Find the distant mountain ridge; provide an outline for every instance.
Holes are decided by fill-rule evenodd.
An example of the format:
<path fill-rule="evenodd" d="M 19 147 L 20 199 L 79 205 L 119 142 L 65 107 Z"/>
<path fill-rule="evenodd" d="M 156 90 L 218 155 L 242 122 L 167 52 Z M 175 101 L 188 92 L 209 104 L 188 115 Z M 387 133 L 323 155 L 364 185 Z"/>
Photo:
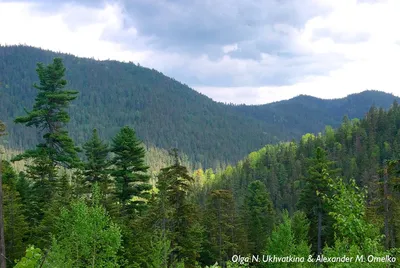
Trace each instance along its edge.
<path fill-rule="evenodd" d="M 157 71 L 132 64 L 113 61 L 98 61 L 26 46 L 0 46 L 0 119 L 7 123 L 9 134 L 8 141 L 11 148 L 26 148 L 34 145 L 39 140 L 35 131 L 22 126 L 17 126 L 12 122 L 15 117 L 24 113 L 23 108 L 31 109 L 37 91 L 31 85 L 38 80 L 35 70 L 37 62 L 50 63 L 55 56 L 63 58 L 67 71 L 68 88 L 78 90 L 80 94 L 70 109 L 71 119 L 69 130 L 72 136 L 78 144 L 82 144 L 89 136 L 92 128 L 96 127 L 104 138 L 110 139 L 121 126 L 128 125 L 133 126 L 140 137 L 146 144 L 168 149 L 176 146 L 190 157 L 192 161 L 201 162 L 205 167 L 216 166 L 221 161 L 234 162 L 241 159 L 247 154 L 267 144 L 301 137 L 305 132 L 319 132 L 327 125 L 338 126 L 346 113 L 351 118 L 364 116 L 372 105 L 387 109 L 398 97 L 378 91 L 367 91 L 340 99 L 326 100 L 302 95 L 289 100 L 262 105 L 228 105 L 216 102 L 204 95 L 173 79 L 168 77 Z"/>

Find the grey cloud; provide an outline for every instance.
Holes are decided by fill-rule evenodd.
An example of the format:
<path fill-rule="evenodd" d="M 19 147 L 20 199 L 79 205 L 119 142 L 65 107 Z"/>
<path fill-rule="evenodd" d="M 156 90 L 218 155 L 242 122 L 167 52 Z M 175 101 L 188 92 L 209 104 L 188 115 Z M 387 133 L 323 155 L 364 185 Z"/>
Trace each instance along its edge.
<path fill-rule="evenodd" d="M 346 61 L 342 57 L 332 54 L 314 55 L 302 50 L 297 44 L 299 31 L 310 18 L 329 12 L 328 8 L 312 0 L 170 0 L 114 0 L 107 3 L 118 3 L 122 9 L 123 29 L 105 29 L 101 38 L 120 44 L 124 49 L 136 51 L 151 50 L 155 54 L 149 59 L 144 60 L 141 64 L 157 69 L 174 78 L 187 84 L 214 86 L 272 86 L 293 84 L 303 77 L 309 75 L 325 74 L 333 69 L 337 68 Z M 107 1 L 95 0 L 66 0 L 53 3 L 54 0 L 30 0 L 38 5 L 38 11 L 49 12 L 62 9 L 64 3 L 73 3 L 87 7 L 101 8 Z M 65 21 L 74 28 L 95 18 L 86 17 L 82 20 L 82 14 L 65 14 Z M 225 60 L 222 46 L 236 44 L 238 49 L 227 54 L 232 60 Z M 262 57 L 268 55 L 268 60 Z"/>
<path fill-rule="evenodd" d="M 137 29 L 140 36 L 154 37 L 149 45 L 154 49 L 171 51 L 183 53 L 198 54 L 211 52 L 215 54 L 217 50 L 212 50 L 213 45 L 219 47 L 233 43 L 245 44 L 253 41 L 257 43 L 266 26 L 277 24 L 287 24 L 293 27 L 301 28 L 308 19 L 327 10 L 322 6 L 318 6 L 311 0 L 282 1 L 272 0 L 249 0 L 245 1 L 235 0 L 228 1 L 224 0 L 195 0 L 189 1 L 173 0 L 137 0 L 135 1 L 122 1 L 124 8 L 126 28 L 133 27 Z M 268 47 L 259 48 L 257 45 L 253 45 L 253 51 L 247 51 L 253 55 L 265 51 Z M 124 38 L 117 40 L 121 43 L 129 39 L 128 33 Z M 270 35 L 279 36 L 271 31 Z M 104 34 L 105 39 L 110 38 Z"/>

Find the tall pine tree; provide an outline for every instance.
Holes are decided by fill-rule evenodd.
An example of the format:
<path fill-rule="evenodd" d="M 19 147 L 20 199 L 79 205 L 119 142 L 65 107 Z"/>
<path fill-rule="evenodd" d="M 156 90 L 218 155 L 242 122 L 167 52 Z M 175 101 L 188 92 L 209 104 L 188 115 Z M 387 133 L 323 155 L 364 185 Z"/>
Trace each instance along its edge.
<path fill-rule="evenodd" d="M 43 135 L 43 141 L 37 145 L 36 149 L 28 150 L 14 158 L 15 161 L 27 158 L 41 159 L 41 162 L 46 162 L 50 167 L 48 171 L 53 167 L 62 166 L 69 168 L 78 166 L 80 162 L 77 153 L 80 150 L 75 146 L 73 141 L 69 136 L 65 126 L 69 122 L 70 118 L 67 112 L 70 102 L 76 99 L 78 92 L 64 89 L 67 83 L 64 78 L 66 70 L 60 58 L 55 58 L 52 63 L 46 66 L 39 62 L 36 70 L 41 83 L 33 85 L 38 91 L 32 111 L 25 110 L 27 115 L 15 118 L 15 123 L 23 124 L 29 127 L 35 126 Z M 54 179 L 54 173 L 50 171 L 49 180 Z"/>

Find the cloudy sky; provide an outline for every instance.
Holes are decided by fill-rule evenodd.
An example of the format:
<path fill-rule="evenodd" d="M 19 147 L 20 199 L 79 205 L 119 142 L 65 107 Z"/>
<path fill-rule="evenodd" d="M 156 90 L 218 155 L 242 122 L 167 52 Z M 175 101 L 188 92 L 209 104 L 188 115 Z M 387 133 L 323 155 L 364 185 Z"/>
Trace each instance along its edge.
<path fill-rule="evenodd" d="M 259 104 L 285 99 L 301 94 L 305 94 L 325 98 L 335 98 L 369 89 L 376 89 L 400 95 L 400 0 L 152 0 L 4 0 L 0 0 L 0 44 L 25 44 L 97 59 L 113 59 L 133 62 L 156 69 L 180 81 L 218 101 L 238 103 Z"/>

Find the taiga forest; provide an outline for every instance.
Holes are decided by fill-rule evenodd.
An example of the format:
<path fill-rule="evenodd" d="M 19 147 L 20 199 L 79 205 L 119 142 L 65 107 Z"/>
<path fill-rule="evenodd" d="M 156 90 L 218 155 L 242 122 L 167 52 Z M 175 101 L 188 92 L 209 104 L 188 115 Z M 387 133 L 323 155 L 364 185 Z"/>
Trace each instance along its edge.
<path fill-rule="evenodd" d="M 93 60 L 21 45 L 0 47 L 0 131 L 1 139 L 0 184 L 0 267 L 34 268 L 117 267 L 159 268 L 238 267 L 399 267 L 400 250 L 400 109 L 399 98 L 383 92 L 371 90 L 338 99 L 327 100 L 303 95 L 288 100 L 262 105 L 245 105 L 217 102 L 160 72 L 131 63 Z M 352 262 L 334 261 L 343 256 L 353 258 Z"/>

